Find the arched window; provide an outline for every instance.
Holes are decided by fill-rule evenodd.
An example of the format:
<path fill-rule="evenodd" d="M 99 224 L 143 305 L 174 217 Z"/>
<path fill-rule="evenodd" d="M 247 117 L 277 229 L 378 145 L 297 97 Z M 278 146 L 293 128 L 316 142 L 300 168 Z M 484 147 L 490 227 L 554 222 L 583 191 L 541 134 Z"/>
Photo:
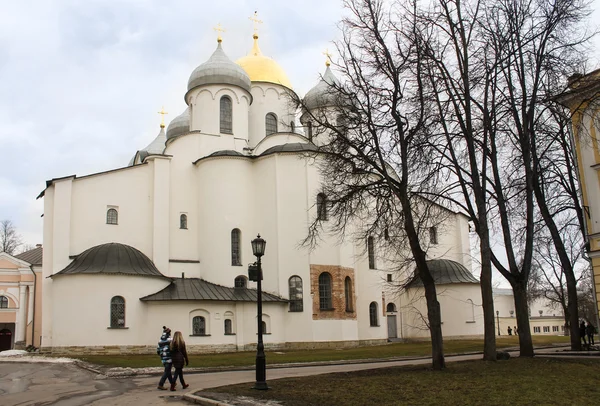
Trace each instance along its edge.
<path fill-rule="evenodd" d="M 371 236 L 367 238 L 368 259 L 369 261 L 369 269 L 376 269 L 374 240 L 372 236 Z"/>
<path fill-rule="evenodd" d="M 388 303 L 386 307 L 386 311 L 389 312 L 397 312 L 396 307 L 394 303 Z"/>
<path fill-rule="evenodd" d="M 307 124 L 308 136 L 309 141 L 311 141 L 312 143 L 313 137 L 313 130 L 312 123 L 310 120 Z"/>
<path fill-rule="evenodd" d="M 240 230 L 236 228 L 231 231 L 231 264 L 234 266 L 241 266 L 241 253 L 240 246 L 241 234 Z"/>
<path fill-rule="evenodd" d="M 231 335 L 233 334 L 232 329 L 232 320 L 230 319 L 225 319 L 224 322 L 224 334 L 227 335 Z"/>
<path fill-rule="evenodd" d="M 303 294 L 302 279 L 298 276 L 293 276 L 289 278 L 289 312 L 303 312 Z"/>
<path fill-rule="evenodd" d="M 8 298 L 5 296 L 0 296 L 0 308 L 8 308 Z"/>
<path fill-rule="evenodd" d="M 125 328 L 125 301 L 123 297 L 119 296 L 116 296 L 111 299 L 110 306 L 110 328 Z"/>
<path fill-rule="evenodd" d="M 262 332 L 263 334 L 267 334 L 268 333 L 267 330 L 267 323 L 264 321 L 262 321 Z"/>
<path fill-rule="evenodd" d="M 317 219 L 320 220 L 325 221 L 328 219 L 327 204 L 327 198 L 325 194 L 320 192 L 317 196 Z"/>
<path fill-rule="evenodd" d="M 228 96 L 222 96 L 220 100 L 220 133 L 232 134 L 232 99 Z"/>
<path fill-rule="evenodd" d="M 239 275 L 241 276 L 237 276 L 234 281 L 234 287 L 237 288 L 246 288 L 247 286 L 247 279 L 245 276 Z"/>
<path fill-rule="evenodd" d="M 437 227 L 430 227 L 429 230 L 430 243 L 433 244 L 438 244 L 438 238 Z"/>
<path fill-rule="evenodd" d="M 332 283 L 331 276 L 328 272 L 324 272 L 319 275 L 319 306 L 321 310 L 328 310 L 333 309 L 332 300 Z"/>
<path fill-rule="evenodd" d="M 118 213 L 116 209 L 115 208 L 111 208 L 107 210 L 106 221 L 107 224 L 111 224 L 116 225 L 118 224 Z"/>
<path fill-rule="evenodd" d="M 345 286 L 345 301 L 346 311 L 348 312 L 352 312 L 353 310 L 353 305 L 352 300 L 353 296 L 352 287 L 352 281 L 351 279 L 348 275 L 345 279 L 344 288 Z"/>
<path fill-rule="evenodd" d="M 186 229 L 188 228 L 187 223 L 187 215 L 185 214 L 181 214 L 180 217 L 180 229 Z"/>
<path fill-rule="evenodd" d="M 277 123 L 277 118 L 275 114 L 273 113 L 268 113 L 265 118 L 266 131 L 266 135 L 268 136 L 270 135 L 278 132 Z"/>
<path fill-rule="evenodd" d="M 377 326 L 379 325 L 378 320 L 377 303 L 375 302 L 371 302 L 369 306 L 369 310 L 370 326 Z"/>
<path fill-rule="evenodd" d="M 467 303 L 470 304 L 471 309 L 470 310 L 471 318 L 469 321 L 475 322 L 475 307 L 474 303 L 471 299 L 467 299 Z"/>
<path fill-rule="evenodd" d="M 192 320 L 193 335 L 198 335 L 202 336 L 206 335 L 206 322 L 204 317 L 200 316 L 195 316 Z"/>
<path fill-rule="evenodd" d="M 292 121 L 290 123 L 290 128 L 292 133 L 296 132 L 295 131 L 295 123 L 296 122 Z"/>

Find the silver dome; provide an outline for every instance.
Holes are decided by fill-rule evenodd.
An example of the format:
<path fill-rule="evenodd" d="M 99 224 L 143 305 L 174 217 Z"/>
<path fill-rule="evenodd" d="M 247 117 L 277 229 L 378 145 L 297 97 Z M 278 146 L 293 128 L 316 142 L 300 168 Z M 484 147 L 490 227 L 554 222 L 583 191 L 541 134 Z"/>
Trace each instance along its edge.
<path fill-rule="evenodd" d="M 171 139 L 190 132 L 190 108 L 188 107 L 184 112 L 172 120 L 168 126 L 166 134 L 166 140 Z"/>
<path fill-rule="evenodd" d="M 166 136 L 165 132 L 164 127 L 161 127 L 159 134 L 157 136 L 148 146 L 141 150 L 146 152 L 150 155 L 163 154 L 165 148 Z"/>
<path fill-rule="evenodd" d="M 304 98 L 304 103 L 307 109 L 309 110 L 322 107 L 335 106 L 336 102 L 336 98 L 333 91 L 332 86 L 339 83 L 337 79 L 333 74 L 329 66 L 327 66 L 325 73 L 317 85 L 307 92 Z"/>
<path fill-rule="evenodd" d="M 192 73 L 189 79 L 187 89 L 189 91 L 199 86 L 210 84 L 225 84 L 237 86 L 249 92 L 251 89 L 251 82 L 249 76 L 240 66 L 229 59 L 222 49 L 220 41 L 216 50 L 207 61 L 196 68 Z"/>

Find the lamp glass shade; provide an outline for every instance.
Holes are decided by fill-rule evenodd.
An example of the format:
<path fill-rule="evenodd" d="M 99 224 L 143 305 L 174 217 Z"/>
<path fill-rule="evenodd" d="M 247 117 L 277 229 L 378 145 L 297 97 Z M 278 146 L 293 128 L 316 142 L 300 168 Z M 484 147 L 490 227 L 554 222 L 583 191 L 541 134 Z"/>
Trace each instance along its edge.
<path fill-rule="evenodd" d="M 266 241 L 262 238 L 261 239 L 260 234 L 255 239 L 251 241 L 253 253 L 255 257 L 260 257 L 264 255 L 266 245 Z"/>

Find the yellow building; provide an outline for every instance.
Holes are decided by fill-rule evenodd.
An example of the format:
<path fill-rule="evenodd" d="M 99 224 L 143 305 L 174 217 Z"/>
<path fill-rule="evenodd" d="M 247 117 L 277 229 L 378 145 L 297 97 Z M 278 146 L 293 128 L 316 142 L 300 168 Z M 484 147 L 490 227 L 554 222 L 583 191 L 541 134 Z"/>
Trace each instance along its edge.
<path fill-rule="evenodd" d="M 594 289 L 597 305 L 596 310 L 600 307 L 600 249 L 600 148 L 598 136 L 600 132 L 600 68 L 586 75 L 573 75 L 569 80 L 569 90 L 560 97 L 559 101 L 571 110 L 573 139 L 578 167 L 582 197 L 585 214 L 585 223 L 587 239 L 587 250 L 593 266 Z"/>

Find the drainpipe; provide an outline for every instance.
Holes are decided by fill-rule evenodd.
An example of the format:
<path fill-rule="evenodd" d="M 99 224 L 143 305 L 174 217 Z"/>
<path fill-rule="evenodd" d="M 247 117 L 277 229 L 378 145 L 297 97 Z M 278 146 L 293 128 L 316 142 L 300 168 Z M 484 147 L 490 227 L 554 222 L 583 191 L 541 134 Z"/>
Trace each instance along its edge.
<path fill-rule="evenodd" d="M 34 289 L 32 316 L 32 329 L 31 336 L 32 340 L 31 345 L 34 346 L 35 340 L 34 342 L 35 334 L 35 310 L 36 306 L 37 286 L 37 277 L 35 272 L 33 269 L 33 265 L 30 265 L 30 270 L 32 271 L 34 278 Z"/>

